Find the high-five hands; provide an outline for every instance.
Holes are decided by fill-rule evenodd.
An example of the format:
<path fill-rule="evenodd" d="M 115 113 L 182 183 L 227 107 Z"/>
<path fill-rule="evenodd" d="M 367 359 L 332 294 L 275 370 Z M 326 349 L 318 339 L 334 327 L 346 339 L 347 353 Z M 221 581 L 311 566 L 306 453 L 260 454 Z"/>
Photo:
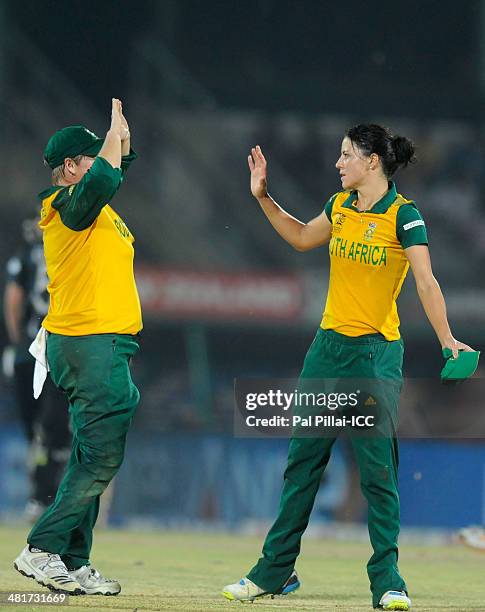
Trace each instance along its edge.
<path fill-rule="evenodd" d="M 251 174 L 251 193 L 256 198 L 264 198 L 267 194 L 267 163 L 259 145 L 251 149 L 251 153 L 248 157 L 248 162 Z"/>
<path fill-rule="evenodd" d="M 122 109 L 122 101 L 113 97 L 112 102 L 111 123 L 110 130 L 119 135 L 122 142 L 130 138 L 130 133 L 127 121 L 123 114 Z"/>

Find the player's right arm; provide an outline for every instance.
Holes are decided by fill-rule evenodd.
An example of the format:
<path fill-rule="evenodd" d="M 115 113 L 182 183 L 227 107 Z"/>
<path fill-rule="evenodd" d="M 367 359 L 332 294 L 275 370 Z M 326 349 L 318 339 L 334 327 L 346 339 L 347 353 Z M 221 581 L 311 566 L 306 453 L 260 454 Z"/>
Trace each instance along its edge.
<path fill-rule="evenodd" d="M 123 113 L 121 100 L 116 99 L 112 99 L 112 108 L 111 125 L 98 156 L 106 160 L 115 168 L 121 168 L 123 175 L 131 163 L 137 156 L 131 147 L 131 138 L 130 129 L 126 118 Z"/>
<path fill-rule="evenodd" d="M 122 142 L 130 137 L 128 125 L 122 114 L 122 104 L 120 100 L 113 98 L 112 100 L 111 123 L 110 128 L 107 133 L 102 147 L 97 156 L 106 160 L 114 168 L 121 168 Z"/>
<path fill-rule="evenodd" d="M 112 103 L 111 124 L 106 136 L 102 147 L 94 163 L 78 184 L 72 185 L 61 190 L 51 205 L 59 212 L 62 222 L 69 228 L 75 231 L 81 231 L 91 226 L 104 206 L 112 200 L 122 181 L 122 151 L 123 141 L 129 138 L 129 129 L 127 123 L 122 114 L 121 100 L 113 99 Z"/>
<path fill-rule="evenodd" d="M 294 248 L 299 251 L 307 251 L 323 245 L 330 241 L 332 226 L 325 211 L 309 222 L 305 223 L 297 219 L 285 211 L 267 192 L 267 163 L 260 147 L 256 146 L 248 157 L 248 162 L 251 174 L 251 193 L 258 201 L 263 211 L 278 234 Z"/>

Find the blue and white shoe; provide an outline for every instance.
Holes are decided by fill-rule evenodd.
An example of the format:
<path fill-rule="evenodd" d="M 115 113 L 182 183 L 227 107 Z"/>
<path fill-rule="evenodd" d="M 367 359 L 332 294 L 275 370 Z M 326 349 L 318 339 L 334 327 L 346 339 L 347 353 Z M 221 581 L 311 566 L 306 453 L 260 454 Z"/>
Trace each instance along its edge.
<path fill-rule="evenodd" d="M 296 572 L 294 570 L 281 589 L 273 593 L 266 591 L 258 586 L 253 582 L 246 578 L 241 579 L 238 583 L 227 585 L 222 592 L 223 596 L 232 601 L 254 601 L 254 599 L 261 597 L 269 596 L 271 597 L 287 595 L 297 590 L 301 585 Z"/>
<path fill-rule="evenodd" d="M 387 591 L 382 597 L 379 603 L 379 607 L 384 610 L 403 611 L 405 612 L 411 609 L 411 601 L 404 591 Z"/>

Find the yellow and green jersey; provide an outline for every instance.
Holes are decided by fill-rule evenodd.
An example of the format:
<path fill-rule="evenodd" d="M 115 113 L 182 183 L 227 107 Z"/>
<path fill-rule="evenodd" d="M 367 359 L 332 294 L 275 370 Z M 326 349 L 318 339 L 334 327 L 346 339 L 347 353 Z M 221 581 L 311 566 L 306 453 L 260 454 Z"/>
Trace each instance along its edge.
<path fill-rule="evenodd" d="M 78 184 L 67 187 L 53 186 L 39 195 L 42 203 L 40 227 L 43 231 L 44 249 L 49 280 L 48 289 L 50 297 L 49 311 L 42 324 L 49 332 L 71 336 L 109 333 L 136 334 L 142 327 L 141 309 L 133 271 L 134 249 L 134 238 L 124 222 L 109 204 L 122 182 L 123 172 L 136 155 L 132 153 L 123 158 L 122 170 L 113 168 L 105 159 L 98 157 L 90 169 Z"/>
<path fill-rule="evenodd" d="M 399 320 L 396 302 L 409 267 L 404 249 L 416 245 L 428 245 L 425 224 L 414 202 L 406 199 L 397 193 L 395 185 L 391 181 L 388 193 L 368 211 L 361 212 L 356 208 L 357 192 L 343 191 L 336 194 L 325 204 L 325 211 L 332 224 L 332 235 L 329 246 L 330 260 L 330 274 L 328 295 L 321 325 L 322 329 L 331 329 L 342 334 L 353 337 L 373 333 L 380 333 L 388 340 L 400 339 Z"/>

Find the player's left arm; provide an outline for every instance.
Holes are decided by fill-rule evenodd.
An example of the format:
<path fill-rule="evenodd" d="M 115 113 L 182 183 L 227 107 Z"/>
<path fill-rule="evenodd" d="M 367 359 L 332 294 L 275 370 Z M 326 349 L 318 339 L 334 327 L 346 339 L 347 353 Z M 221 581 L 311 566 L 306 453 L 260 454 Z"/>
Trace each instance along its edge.
<path fill-rule="evenodd" d="M 439 285 L 433 274 L 428 245 L 428 237 L 425 222 L 415 203 L 411 201 L 399 207 L 396 218 L 396 234 L 410 264 L 415 279 L 418 294 L 426 314 L 443 348 L 451 349 L 456 359 L 459 350 L 472 351 L 469 346 L 456 340 L 453 336 L 448 322 L 445 301 Z"/>
<path fill-rule="evenodd" d="M 452 334 L 448 321 L 447 316 L 445 300 L 438 282 L 433 274 L 429 250 L 427 245 L 421 244 L 408 247 L 404 250 L 413 273 L 416 283 L 417 292 L 426 314 L 440 342 L 443 349 L 448 348 L 452 350 L 454 358 L 457 358 L 459 350 L 472 351 L 471 347 L 455 339 Z"/>

